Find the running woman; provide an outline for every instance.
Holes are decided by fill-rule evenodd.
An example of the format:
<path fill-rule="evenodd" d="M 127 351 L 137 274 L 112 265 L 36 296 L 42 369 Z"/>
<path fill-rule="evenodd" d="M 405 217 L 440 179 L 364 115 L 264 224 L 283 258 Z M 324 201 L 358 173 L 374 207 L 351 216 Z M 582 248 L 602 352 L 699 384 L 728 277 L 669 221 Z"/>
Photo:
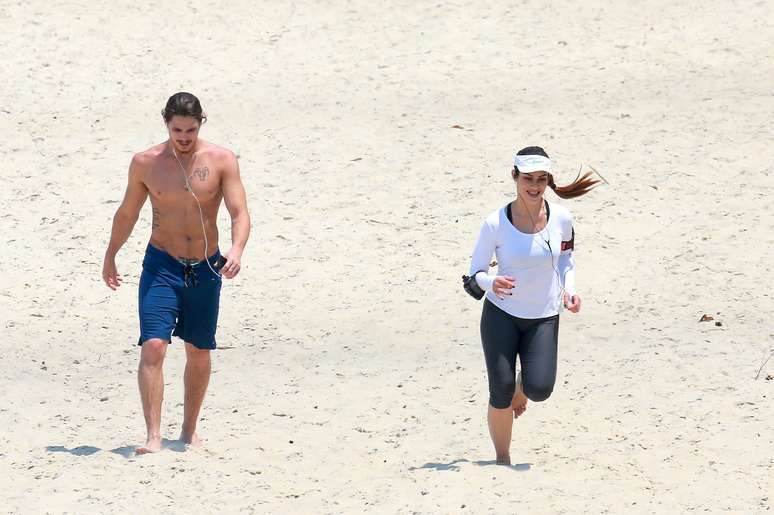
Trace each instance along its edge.
<path fill-rule="evenodd" d="M 575 314 L 581 310 L 581 300 L 575 287 L 574 236 L 572 216 L 565 207 L 545 200 L 543 195 L 548 186 L 561 198 L 574 198 L 586 193 L 599 182 L 587 173 L 567 186 L 559 187 L 554 182 L 551 159 L 541 147 L 532 146 L 520 150 L 515 157 L 512 177 L 516 186 L 516 198 L 505 206 L 491 213 L 483 224 L 472 256 L 470 275 L 486 293 L 480 325 L 481 336 L 489 382 L 488 426 L 495 449 L 497 464 L 510 465 L 510 448 L 513 420 L 525 411 L 528 400 L 545 401 L 552 392 L 556 378 L 559 314 L 562 306 Z M 497 263 L 497 274 L 489 274 L 489 266 L 494 253 Z M 520 371 L 517 378 L 515 370 L 517 356 L 520 361 Z"/>

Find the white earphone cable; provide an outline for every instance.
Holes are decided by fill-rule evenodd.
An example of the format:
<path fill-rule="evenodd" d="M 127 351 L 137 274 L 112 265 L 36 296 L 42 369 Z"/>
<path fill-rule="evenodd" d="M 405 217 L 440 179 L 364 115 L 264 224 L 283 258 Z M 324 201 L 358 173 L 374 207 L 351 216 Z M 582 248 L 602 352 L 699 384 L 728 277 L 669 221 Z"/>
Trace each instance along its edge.
<path fill-rule="evenodd" d="M 220 278 L 222 278 L 221 274 L 214 270 L 209 261 L 208 256 L 208 240 L 206 232 L 206 229 L 203 217 L 203 213 L 200 202 L 189 181 L 189 178 L 185 168 L 179 158 L 172 144 L 172 151 L 174 156 L 180 167 L 184 177 L 186 189 L 190 192 L 196 202 L 198 208 L 204 239 L 205 247 L 204 256 L 204 260 L 211 271 Z"/>
<path fill-rule="evenodd" d="M 542 234 L 548 227 L 548 219 L 546 225 L 543 229 L 532 234 L 539 236 L 537 238 L 548 246 L 542 245 L 540 246 L 549 251 L 552 268 L 555 273 L 560 289 L 559 296 L 559 302 L 563 304 L 563 297 L 566 292 L 563 278 L 554 262 L 554 256 L 550 241 L 551 234 L 548 230 L 548 239 L 544 239 Z M 522 202 L 533 226 L 533 230 L 537 230 L 537 224 L 529 210 L 523 198 L 522 197 Z M 561 256 L 561 249 L 560 251 L 560 258 Z"/>

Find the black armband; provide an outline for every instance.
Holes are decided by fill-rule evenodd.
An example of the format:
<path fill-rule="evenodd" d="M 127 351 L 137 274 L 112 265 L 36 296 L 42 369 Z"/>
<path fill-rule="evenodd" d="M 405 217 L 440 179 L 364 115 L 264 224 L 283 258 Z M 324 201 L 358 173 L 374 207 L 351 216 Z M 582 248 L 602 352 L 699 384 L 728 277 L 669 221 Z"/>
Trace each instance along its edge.
<path fill-rule="evenodd" d="M 479 286 L 475 278 L 475 272 L 473 276 L 469 276 L 465 275 L 462 276 L 463 286 L 464 290 L 470 295 L 477 300 L 479 300 L 485 295 L 485 291 Z"/>

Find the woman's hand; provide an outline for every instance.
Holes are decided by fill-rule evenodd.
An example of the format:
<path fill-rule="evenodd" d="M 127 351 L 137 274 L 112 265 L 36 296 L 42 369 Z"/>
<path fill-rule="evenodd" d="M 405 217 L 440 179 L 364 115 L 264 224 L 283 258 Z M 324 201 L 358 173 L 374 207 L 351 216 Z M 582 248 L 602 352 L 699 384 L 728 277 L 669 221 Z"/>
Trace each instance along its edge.
<path fill-rule="evenodd" d="M 515 286 L 515 279 L 509 276 L 497 276 L 494 280 L 492 285 L 492 289 L 495 294 L 498 298 L 503 299 L 507 296 L 513 295 L 511 291 Z"/>
<path fill-rule="evenodd" d="M 581 310 L 581 300 L 578 295 L 574 295 L 570 296 L 567 292 L 564 295 L 564 305 L 570 312 L 577 313 Z"/>

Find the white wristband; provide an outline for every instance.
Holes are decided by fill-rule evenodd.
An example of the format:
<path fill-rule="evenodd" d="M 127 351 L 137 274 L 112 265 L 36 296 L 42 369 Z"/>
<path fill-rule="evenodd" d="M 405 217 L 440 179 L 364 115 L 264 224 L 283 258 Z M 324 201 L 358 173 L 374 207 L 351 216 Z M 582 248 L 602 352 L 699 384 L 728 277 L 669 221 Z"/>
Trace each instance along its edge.
<path fill-rule="evenodd" d="M 492 287 L 494 280 L 496 276 L 490 275 L 483 271 L 476 272 L 475 278 L 477 283 L 483 290 L 488 291 L 492 291 Z"/>

